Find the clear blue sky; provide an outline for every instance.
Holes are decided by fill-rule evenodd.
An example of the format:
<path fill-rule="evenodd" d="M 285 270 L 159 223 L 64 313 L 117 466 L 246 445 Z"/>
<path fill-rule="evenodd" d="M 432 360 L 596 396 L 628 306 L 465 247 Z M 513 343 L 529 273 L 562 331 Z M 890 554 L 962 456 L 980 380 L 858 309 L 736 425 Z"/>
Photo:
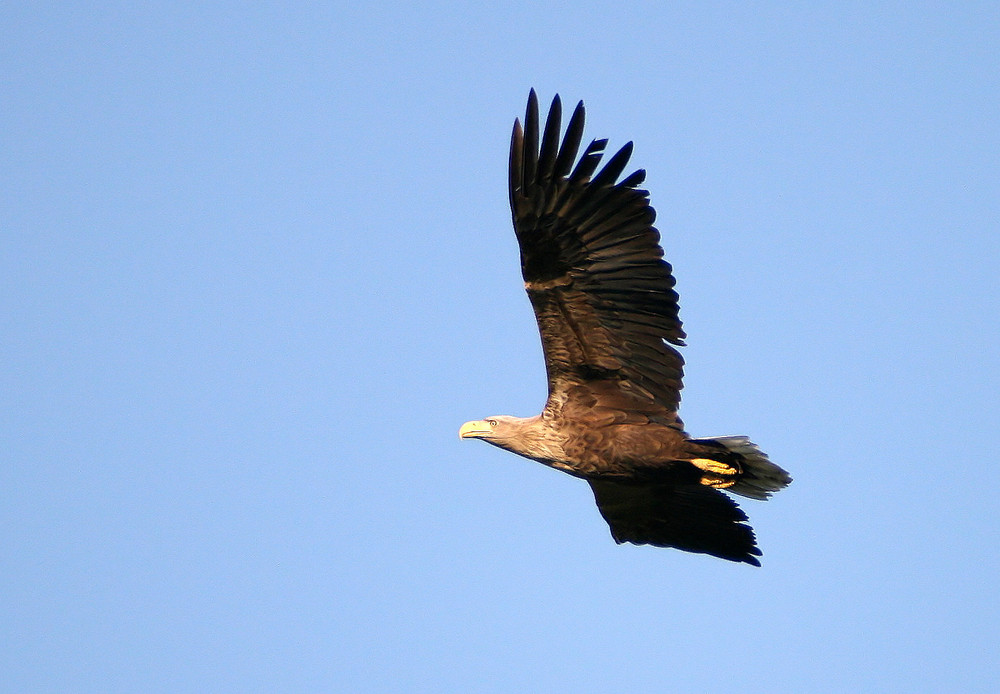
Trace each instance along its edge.
<path fill-rule="evenodd" d="M 994 691 L 1000 678 L 999 509 L 1000 314 L 1000 11 L 995 3 L 523 3 L 6 3 L 0 16 L 0 690 L 13 692 L 703 692 Z M 457 435 L 462 421 L 498 413 L 534 415 L 546 396 L 537 331 L 520 280 L 505 188 L 508 135 L 530 89 L 588 104 L 588 136 L 634 141 L 677 280 L 689 342 L 683 418 L 694 435 L 750 434 L 796 481 L 767 504 L 745 501 L 764 552 L 762 569 L 669 550 L 615 545 L 585 483 Z"/>

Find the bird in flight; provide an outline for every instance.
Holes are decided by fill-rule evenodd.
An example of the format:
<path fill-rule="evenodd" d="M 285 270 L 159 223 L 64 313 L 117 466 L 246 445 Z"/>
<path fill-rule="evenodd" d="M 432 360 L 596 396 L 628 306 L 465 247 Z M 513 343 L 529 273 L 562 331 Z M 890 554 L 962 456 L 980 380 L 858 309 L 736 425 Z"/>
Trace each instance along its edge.
<path fill-rule="evenodd" d="M 584 129 L 584 103 L 577 104 L 560 143 L 561 101 L 556 94 L 541 132 L 537 96 L 531 90 L 523 126 L 515 119 L 510 149 L 509 195 L 524 284 L 536 317 L 542 343 L 549 393 L 541 414 L 527 418 L 499 415 L 463 424 L 461 438 L 477 438 L 587 481 L 615 541 L 675 548 L 758 566 L 761 554 L 746 515 L 726 492 L 763 501 L 792 482 L 790 477 L 745 436 L 691 438 L 678 415 L 684 361 L 675 347 L 685 344 L 672 268 L 664 259 L 647 191 L 639 188 L 646 174 L 640 169 L 619 180 L 633 151 L 629 141 L 597 172 L 607 140 L 593 140 L 578 157 Z"/>

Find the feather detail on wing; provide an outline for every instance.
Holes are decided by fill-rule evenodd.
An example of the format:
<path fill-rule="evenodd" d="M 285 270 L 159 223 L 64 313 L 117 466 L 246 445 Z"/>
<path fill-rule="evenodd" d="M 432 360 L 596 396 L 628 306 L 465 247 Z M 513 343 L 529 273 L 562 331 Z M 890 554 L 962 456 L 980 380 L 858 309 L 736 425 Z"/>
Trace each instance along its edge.
<path fill-rule="evenodd" d="M 683 345 L 684 332 L 678 316 L 678 300 L 670 265 L 664 261 L 647 191 L 637 188 L 645 178 L 641 169 L 618 181 L 630 158 L 633 144 L 627 143 L 597 172 L 607 141 L 594 140 L 577 160 L 584 124 L 583 102 L 575 108 L 560 145 L 561 105 L 558 95 L 554 99 L 539 140 L 538 100 L 531 90 L 524 126 L 515 120 L 510 153 L 510 203 L 521 254 L 522 274 L 540 329 L 551 397 L 576 385 L 595 380 L 617 380 L 630 397 L 656 403 L 668 413 L 676 413 L 682 388 L 683 358 L 671 345 Z"/>
<path fill-rule="evenodd" d="M 590 480 L 599 510 L 609 525 L 614 539 L 619 543 L 627 542 L 675 548 L 691 552 L 704 553 L 732 561 L 759 566 L 760 551 L 757 547 L 753 530 L 743 522 L 748 518 L 732 499 L 716 489 L 698 485 L 638 483 Z"/>

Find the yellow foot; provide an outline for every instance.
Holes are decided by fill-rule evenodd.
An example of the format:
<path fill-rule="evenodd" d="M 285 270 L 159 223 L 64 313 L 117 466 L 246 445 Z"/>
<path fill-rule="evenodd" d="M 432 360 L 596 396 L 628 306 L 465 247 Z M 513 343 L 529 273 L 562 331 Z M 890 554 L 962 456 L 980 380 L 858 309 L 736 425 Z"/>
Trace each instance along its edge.
<path fill-rule="evenodd" d="M 709 473 L 716 475 L 727 476 L 737 475 L 739 470 L 725 463 L 711 459 L 699 458 L 688 461 L 703 471 Z"/>
<path fill-rule="evenodd" d="M 736 484 L 736 479 L 732 477 L 728 478 L 719 477 L 712 475 L 705 475 L 698 481 L 703 485 L 718 489 L 724 489 L 732 486 Z"/>

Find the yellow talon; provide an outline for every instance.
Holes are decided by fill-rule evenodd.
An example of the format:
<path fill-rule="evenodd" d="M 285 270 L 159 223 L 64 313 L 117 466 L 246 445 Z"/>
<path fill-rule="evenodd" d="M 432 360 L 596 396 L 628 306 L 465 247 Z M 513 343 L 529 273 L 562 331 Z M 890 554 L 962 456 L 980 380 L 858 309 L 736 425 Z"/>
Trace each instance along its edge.
<path fill-rule="evenodd" d="M 725 463 L 711 459 L 697 458 L 689 461 L 693 465 L 706 472 L 718 475 L 729 476 L 736 475 L 740 471 Z"/>
<path fill-rule="evenodd" d="M 731 478 L 730 479 L 726 479 L 709 475 L 705 475 L 700 479 L 700 483 L 705 486 L 708 486 L 717 489 L 724 489 L 732 486 L 736 484 L 736 480 Z"/>

